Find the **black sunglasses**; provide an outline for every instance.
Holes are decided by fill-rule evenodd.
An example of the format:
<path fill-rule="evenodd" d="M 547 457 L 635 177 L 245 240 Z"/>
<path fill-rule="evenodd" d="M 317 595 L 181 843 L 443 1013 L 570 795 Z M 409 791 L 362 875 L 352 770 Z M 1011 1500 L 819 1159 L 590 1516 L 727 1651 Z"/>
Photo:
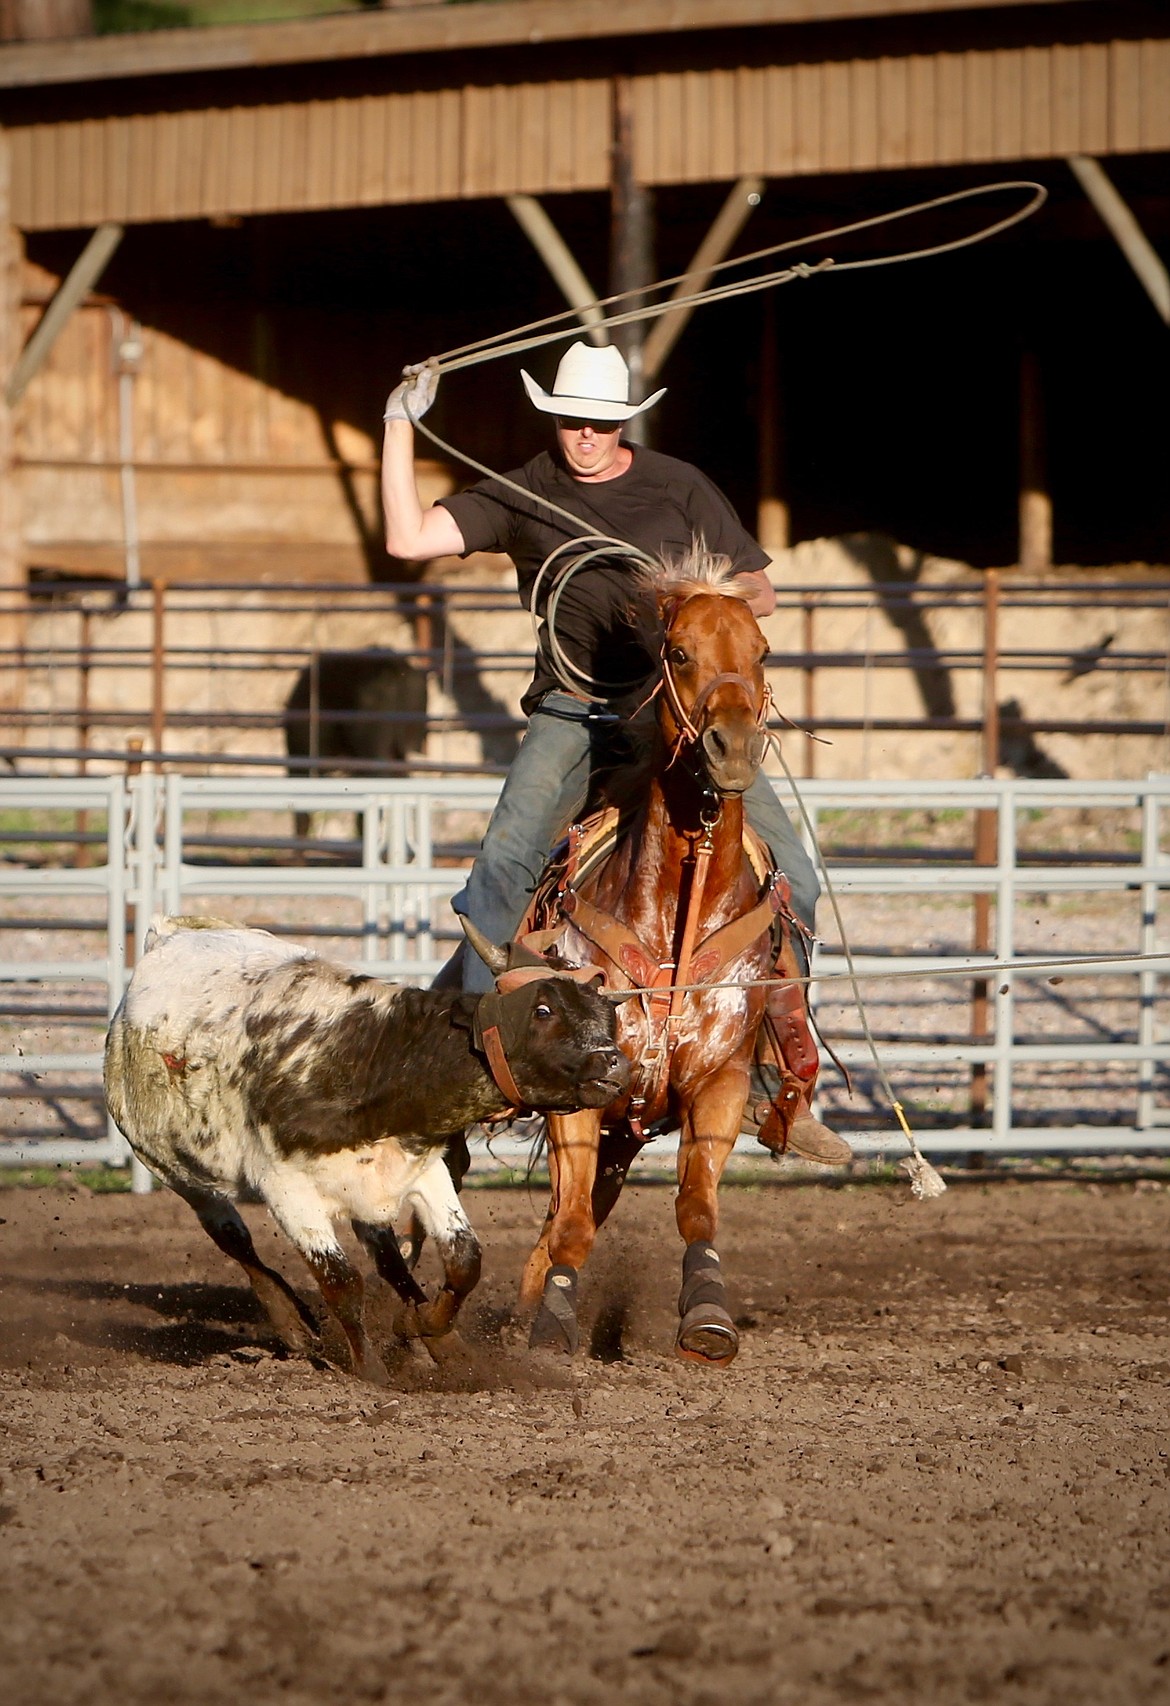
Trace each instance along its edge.
<path fill-rule="evenodd" d="M 596 433 L 607 434 L 620 429 L 621 422 L 593 420 L 589 418 L 556 416 L 559 427 L 574 431 L 589 427 Z"/>

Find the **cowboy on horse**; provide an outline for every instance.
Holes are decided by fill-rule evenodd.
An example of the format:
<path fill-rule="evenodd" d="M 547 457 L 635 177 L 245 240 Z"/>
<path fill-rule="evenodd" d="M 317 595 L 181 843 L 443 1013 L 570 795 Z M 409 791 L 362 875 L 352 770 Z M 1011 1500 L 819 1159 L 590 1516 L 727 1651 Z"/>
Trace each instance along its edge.
<path fill-rule="evenodd" d="M 699 541 L 707 552 L 725 559 L 753 615 L 768 616 L 776 605 L 765 552 L 746 532 L 725 496 L 697 467 L 624 440 L 621 425 L 658 402 L 662 389 L 640 404 L 629 402 L 629 371 L 618 349 L 575 343 L 563 356 L 550 394 L 523 372 L 527 394 L 538 411 L 556 417 L 556 444 L 501 480 L 486 479 L 423 510 L 415 481 L 412 425 L 434 402 L 438 374 L 429 366 L 398 386 L 386 402 L 382 481 L 387 550 L 406 562 L 483 551 L 506 551 L 516 565 L 521 596 L 530 609 L 550 560 L 590 559 L 557 581 L 554 634 L 547 586 L 539 613 L 544 619 L 534 676 L 521 704 L 530 721 L 468 879 L 452 905 L 492 942 L 509 941 L 523 922 L 555 845 L 582 816 L 596 776 L 628 760 L 628 728 L 660 679 L 659 632 L 651 632 L 652 612 L 637 610 L 638 582 L 616 542 L 624 541 L 640 555 L 669 563 L 685 559 Z M 767 1027 L 780 1068 L 764 1069 L 755 1121 L 767 1146 L 833 1165 L 850 1159 L 849 1146 L 812 1116 L 810 1103 L 819 1063 L 800 978 L 807 974 L 819 886 L 812 863 L 766 777 L 757 773 L 744 794 L 744 816 L 783 879 L 795 927 L 788 931 L 787 973 L 767 991 Z M 463 987 L 474 993 L 492 987 L 492 974 L 476 955 L 464 954 Z M 783 1120 L 766 1117 L 786 1099 Z M 580 519 L 576 534 L 564 512 Z"/>

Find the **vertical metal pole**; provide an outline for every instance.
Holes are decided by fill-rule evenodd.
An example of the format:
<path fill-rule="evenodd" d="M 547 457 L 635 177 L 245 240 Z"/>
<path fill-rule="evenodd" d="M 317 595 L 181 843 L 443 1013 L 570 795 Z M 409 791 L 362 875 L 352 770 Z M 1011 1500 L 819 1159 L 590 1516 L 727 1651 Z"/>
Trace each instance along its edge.
<path fill-rule="evenodd" d="M 993 780 L 999 763 L 998 663 L 999 572 L 990 568 L 984 577 L 984 639 L 981 773 Z M 975 812 L 975 865 L 995 865 L 997 843 L 997 812 L 983 807 Z M 971 1028 L 973 1042 L 982 1042 L 988 1034 L 989 1006 L 989 983 L 982 977 L 973 981 Z M 991 946 L 991 895 L 981 892 L 974 895 L 973 949 L 977 952 L 988 952 Z M 987 1103 L 987 1068 L 982 1062 L 972 1066 L 970 1092 L 971 1124 L 978 1126 L 985 1122 Z M 974 1164 L 981 1165 L 981 1157 Z"/>
<path fill-rule="evenodd" d="M 804 656 L 802 668 L 803 693 L 802 714 L 806 729 L 811 730 L 816 713 L 815 678 L 815 608 L 813 596 L 806 593 L 802 599 L 802 641 Z M 805 736 L 804 770 L 805 776 L 811 778 L 816 775 L 816 741 L 810 733 Z"/>
<path fill-rule="evenodd" d="M 633 79 L 619 74 L 612 81 L 611 186 L 611 294 L 643 290 L 653 281 L 652 197 L 646 186 L 638 182 L 635 173 L 635 124 Z M 644 396 L 643 353 L 646 323 L 642 322 L 614 330 L 614 338 L 629 365 L 631 399 L 638 402 Z M 646 416 L 638 416 L 625 425 L 625 436 L 635 443 L 647 443 Z M 640 307 L 643 299 L 637 296 L 620 305 L 623 310 Z"/>
<path fill-rule="evenodd" d="M 76 773 L 80 776 L 87 774 L 87 761 L 85 754 L 90 735 L 89 708 L 91 654 L 91 613 L 87 607 L 80 611 L 77 742 L 79 751 Z M 79 840 L 73 859 L 75 868 L 87 868 L 91 863 L 91 851 L 85 840 Z M 78 835 L 83 837 L 87 834 L 89 825 L 89 811 L 82 807 L 76 814 L 75 825 Z"/>
<path fill-rule="evenodd" d="M 164 783 L 163 850 L 163 907 L 168 914 L 179 914 L 183 909 L 182 833 L 184 805 L 182 791 L 183 778 L 180 773 L 172 772 L 166 775 Z"/>
<path fill-rule="evenodd" d="M 132 805 L 129 822 L 133 825 L 134 846 L 126 849 L 135 867 L 136 876 L 126 896 L 124 908 L 125 932 L 123 947 L 124 966 L 131 969 L 140 956 L 149 920 L 154 888 L 155 830 L 155 799 L 154 778 L 142 773 L 142 740 L 135 738 L 128 742 L 127 774 Z M 131 1162 L 131 1189 L 133 1194 L 149 1194 L 153 1188 L 153 1175 L 134 1155 Z"/>
<path fill-rule="evenodd" d="M 165 600 L 166 584 L 164 580 L 157 578 L 152 581 L 152 666 L 151 689 L 151 739 L 154 756 L 154 767 L 158 772 L 162 769 L 162 756 L 165 728 Z"/>
<path fill-rule="evenodd" d="M 434 863 L 432 796 L 420 794 L 416 802 L 417 828 L 415 856 L 416 862 L 423 871 L 430 871 Z M 432 929 L 433 925 L 434 890 L 428 885 L 420 882 L 418 889 L 420 919 L 416 952 L 419 958 L 429 959 L 435 951 Z"/>
<path fill-rule="evenodd" d="M 127 839 L 129 827 L 127 790 L 124 777 L 117 775 L 108 778 L 106 823 L 107 918 L 106 922 L 107 962 L 106 970 L 108 1019 L 112 1018 L 126 987 L 127 947 L 126 863 L 128 855 Z M 111 1165 L 120 1166 L 132 1159 L 129 1145 L 112 1120 L 107 1118 L 108 1157 Z"/>
<path fill-rule="evenodd" d="M 366 792 L 360 803 L 362 834 L 362 859 L 363 873 L 367 878 L 362 891 L 363 916 L 362 937 L 362 959 L 373 962 L 378 957 L 380 900 L 384 890 L 378 878 L 379 856 L 382 843 L 381 803 L 374 793 L 372 779 L 368 779 Z"/>
<path fill-rule="evenodd" d="M 315 648 L 310 657 L 309 682 L 309 755 L 311 760 L 316 760 L 320 753 L 320 654 Z M 317 775 L 317 767 L 312 763 L 308 773 L 314 779 Z"/>
<path fill-rule="evenodd" d="M 1008 965 L 1014 957 L 1017 837 L 1017 808 L 1014 783 L 1001 782 L 996 785 L 1000 796 L 998 811 L 998 860 L 999 880 L 997 885 L 995 947 L 996 957 L 1001 964 Z M 1010 1139 L 1013 1120 L 1014 987 L 1010 974 L 1003 973 L 995 997 L 995 1046 L 993 1098 L 993 1135 L 1002 1146 Z"/>

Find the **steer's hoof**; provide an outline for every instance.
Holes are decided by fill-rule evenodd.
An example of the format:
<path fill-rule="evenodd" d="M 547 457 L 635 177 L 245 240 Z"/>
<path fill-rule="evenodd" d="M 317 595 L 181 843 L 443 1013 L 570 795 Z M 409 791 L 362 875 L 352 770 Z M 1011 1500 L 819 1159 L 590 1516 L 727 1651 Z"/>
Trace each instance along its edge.
<path fill-rule="evenodd" d="M 676 1341 L 676 1351 L 681 1358 L 708 1365 L 726 1365 L 736 1357 L 739 1344 L 738 1332 L 729 1314 L 719 1306 L 711 1303 L 700 1303 L 691 1309 L 681 1320 Z"/>
<path fill-rule="evenodd" d="M 555 1350 L 571 1356 L 579 1348 L 579 1333 L 576 1310 L 577 1271 L 567 1266 L 552 1266 L 547 1276 L 542 1300 L 529 1335 L 529 1348 L 535 1350 Z"/>

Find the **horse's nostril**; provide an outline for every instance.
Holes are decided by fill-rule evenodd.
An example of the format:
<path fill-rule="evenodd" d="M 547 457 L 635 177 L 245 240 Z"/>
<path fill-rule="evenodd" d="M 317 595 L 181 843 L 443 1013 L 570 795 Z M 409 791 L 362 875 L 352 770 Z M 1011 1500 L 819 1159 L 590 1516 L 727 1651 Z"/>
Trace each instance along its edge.
<path fill-rule="evenodd" d="M 710 757 L 718 759 L 725 757 L 728 749 L 727 741 L 717 727 L 711 727 L 703 734 L 703 744 Z"/>

